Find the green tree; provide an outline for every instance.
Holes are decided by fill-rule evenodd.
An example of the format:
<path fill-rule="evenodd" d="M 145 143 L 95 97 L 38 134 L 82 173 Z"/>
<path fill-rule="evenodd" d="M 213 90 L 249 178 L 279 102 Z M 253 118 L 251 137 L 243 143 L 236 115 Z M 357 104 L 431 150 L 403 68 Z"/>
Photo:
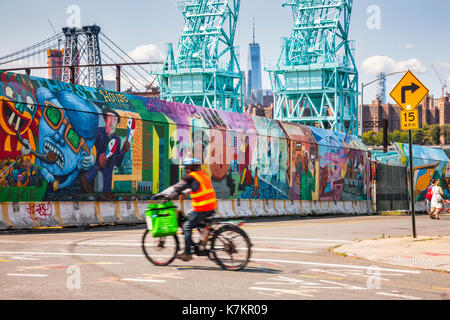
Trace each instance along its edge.
<path fill-rule="evenodd" d="M 435 145 L 439 145 L 440 143 L 441 130 L 440 125 L 439 125 L 435 124 L 437 125 L 432 125 L 430 129 L 431 129 L 430 132 L 433 144 Z"/>
<path fill-rule="evenodd" d="M 374 135 L 374 145 L 378 146 L 382 146 L 383 144 L 383 132 L 379 132 Z"/>
<path fill-rule="evenodd" d="M 444 138 L 444 143 L 446 144 L 450 144 L 450 124 L 445 124 L 445 125 L 441 127 L 441 133 Z"/>
<path fill-rule="evenodd" d="M 375 132 L 373 131 L 370 131 L 363 133 L 363 140 L 364 144 L 371 146 L 373 146 L 375 144 L 374 141 Z"/>
<path fill-rule="evenodd" d="M 412 133 L 412 142 L 413 144 L 422 145 L 424 144 L 424 135 L 425 137 L 424 130 L 422 129 L 417 129 L 419 130 L 414 130 Z"/>

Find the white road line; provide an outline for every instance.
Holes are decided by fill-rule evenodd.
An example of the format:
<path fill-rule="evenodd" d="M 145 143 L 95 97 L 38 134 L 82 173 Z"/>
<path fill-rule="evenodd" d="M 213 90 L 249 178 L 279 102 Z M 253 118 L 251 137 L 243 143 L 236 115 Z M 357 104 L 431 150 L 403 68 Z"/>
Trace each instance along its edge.
<path fill-rule="evenodd" d="M 335 267 L 355 269 L 372 270 L 375 268 L 372 266 L 367 267 L 363 266 L 348 265 L 336 264 L 320 263 L 314 262 L 302 261 L 282 260 L 262 259 L 258 259 L 252 258 L 251 261 L 258 262 L 258 261 L 263 262 L 289 263 L 294 264 L 311 265 L 322 266 Z M 385 271 L 403 273 L 419 274 L 422 272 L 418 271 L 406 270 L 397 269 L 381 268 L 376 269 L 380 271 Z"/>
<path fill-rule="evenodd" d="M 106 257 L 137 257 L 142 258 L 144 254 L 104 254 L 82 253 L 73 253 L 51 252 L 28 252 L 6 251 L 0 251 L 0 255 L 5 255 L 11 254 L 16 255 L 20 254 L 31 255 L 41 255 L 64 256 L 83 256 Z M 338 264 L 333 264 L 323 263 L 304 261 L 286 260 L 264 259 L 257 259 L 253 258 L 249 261 L 256 262 L 264 262 L 285 263 L 305 265 L 309 265 L 322 266 L 344 268 L 366 270 L 372 270 L 375 268 L 372 266 L 367 267 L 365 266 L 346 265 Z M 382 271 L 395 272 L 399 273 L 420 274 L 421 271 L 406 270 L 400 269 L 378 268 L 376 270 Z"/>
<path fill-rule="evenodd" d="M 66 256 L 87 256 L 108 257 L 144 257 L 143 253 L 139 255 L 135 254 L 134 255 L 130 254 L 100 254 L 80 253 L 66 253 L 58 252 L 60 253 L 52 252 L 14 252 L 0 251 L 0 254 L 16 254 L 37 255 L 45 255 Z"/>
<path fill-rule="evenodd" d="M 331 242 L 335 242 L 348 243 L 352 241 L 346 240 L 341 240 L 323 239 L 314 239 L 296 238 L 291 238 L 273 237 L 253 237 L 252 235 L 251 239 L 259 239 L 278 240 L 285 240 L 304 241 L 316 241 Z"/>
<path fill-rule="evenodd" d="M 282 293 L 287 294 L 297 295 L 311 297 L 315 297 L 312 295 L 306 294 L 302 292 L 297 290 L 281 289 L 268 288 L 260 287 L 249 287 L 249 289 L 253 290 L 270 291 Z"/>
<path fill-rule="evenodd" d="M 8 276 L 14 276 L 31 277 L 46 277 L 49 275 L 41 274 L 5 274 Z"/>
<path fill-rule="evenodd" d="M 321 282 L 330 284 L 339 285 L 343 287 L 341 288 L 356 290 L 367 290 L 367 288 L 360 287 L 347 284 L 343 283 L 336 282 L 332 281 L 324 280 L 318 280 Z"/>
<path fill-rule="evenodd" d="M 90 247 L 101 246 L 106 246 L 127 247 L 140 247 L 143 245 L 140 243 L 112 243 L 92 242 L 87 242 L 83 243 L 79 243 L 76 245 L 81 246 L 86 246 Z M 305 253 L 309 254 L 316 253 L 316 251 L 306 250 L 281 249 L 275 248 L 253 248 L 251 249 L 255 251 L 268 252 L 274 252 L 295 253 Z M 238 248 L 242 250 L 245 248 Z"/>
<path fill-rule="evenodd" d="M 339 273 L 328 271 L 321 269 L 309 269 L 310 271 L 324 273 L 336 275 L 346 277 L 348 276 L 345 274 Z M 349 270 L 344 271 L 346 272 Z"/>
<path fill-rule="evenodd" d="M 321 246 L 328 247 L 338 244 L 336 243 L 314 243 L 296 242 L 274 241 L 270 241 L 271 244 L 286 244 L 298 246 Z M 269 242 L 267 241 L 254 241 L 252 237 L 251 239 L 252 243 L 261 243 L 266 244 Z"/>
<path fill-rule="evenodd" d="M 313 286 L 308 286 L 302 285 L 298 287 L 301 287 L 299 288 L 312 289 L 337 289 L 341 290 L 343 288 L 341 287 L 325 287 L 321 286 L 317 287 Z"/>
<path fill-rule="evenodd" d="M 290 282 L 291 283 L 283 282 L 255 282 L 255 285 L 298 285 L 298 283 Z"/>
<path fill-rule="evenodd" d="M 374 276 L 375 275 L 366 275 L 359 273 L 357 273 L 349 272 L 350 275 L 354 275 L 364 277 L 368 277 L 366 278 L 381 280 L 390 281 L 390 279 L 383 278 Z"/>
<path fill-rule="evenodd" d="M 423 298 L 419 297 L 409 296 L 404 295 L 394 294 L 382 292 L 378 292 L 375 294 L 380 295 L 382 295 L 387 296 L 401 298 L 412 300 L 420 300 Z"/>
<path fill-rule="evenodd" d="M 148 279 L 138 279 L 127 278 L 123 279 L 120 280 L 124 281 L 128 281 L 141 282 L 146 282 L 161 283 L 166 282 L 166 280 L 162 280 Z"/>
<path fill-rule="evenodd" d="M 272 252 L 291 253 L 307 253 L 311 254 L 312 253 L 316 253 L 316 251 L 298 250 L 285 249 L 269 248 L 253 248 L 250 250 L 254 251 L 267 252 Z M 241 250 L 246 250 L 246 248 L 237 248 Z"/>

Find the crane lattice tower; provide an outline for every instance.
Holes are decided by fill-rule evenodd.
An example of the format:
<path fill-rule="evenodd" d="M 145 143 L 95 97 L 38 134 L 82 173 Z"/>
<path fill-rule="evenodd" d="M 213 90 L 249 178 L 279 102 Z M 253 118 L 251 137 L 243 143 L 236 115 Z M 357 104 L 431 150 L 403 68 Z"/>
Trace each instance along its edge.
<path fill-rule="evenodd" d="M 185 20 L 185 25 L 178 43 L 178 52 L 175 60 L 172 44 L 169 43 L 167 55 L 163 69 L 156 72 L 160 86 L 161 98 L 165 100 L 236 112 L 242 112 L 243 99 L 242 92 L 242 75 L 240 70 L 237 47 L 234 46 L 235 35 L 240 5 L 240 0 L 185 0 L 177 2 Z"/>
<path fill-rule="evenodd" d="M 283 2 L 282 7 L 291 7 L 294 20 L 291 36 L 283 39 L 281 54 L 275 66 L 266 66 L 265 70 L 269 72 L 274 98 L 274 117 L 279 120 L 290 121 L 350 133 L 358 133 L 358 74 L 354 58 L 354 42 L 348 39 L 353 0 L 291 0 Z"/>

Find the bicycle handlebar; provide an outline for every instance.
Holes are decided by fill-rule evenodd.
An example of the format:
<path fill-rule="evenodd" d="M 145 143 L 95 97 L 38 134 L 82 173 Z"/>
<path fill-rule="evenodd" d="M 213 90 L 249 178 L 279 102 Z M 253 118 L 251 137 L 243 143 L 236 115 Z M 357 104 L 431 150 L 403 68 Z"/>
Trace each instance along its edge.
<path fill-rule="evenodd" d="M 153 196 L 152 195 L 151 200 L 161 200 L 168 201 L 171 199 L 168 196 L 164 195 L 158 195 L 158 194 Z"/>

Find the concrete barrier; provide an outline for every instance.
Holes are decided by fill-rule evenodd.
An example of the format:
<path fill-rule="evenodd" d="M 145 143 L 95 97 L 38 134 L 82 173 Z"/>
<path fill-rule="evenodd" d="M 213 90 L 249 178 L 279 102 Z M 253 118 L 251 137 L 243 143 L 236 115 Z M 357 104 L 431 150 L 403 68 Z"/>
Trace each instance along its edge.
<path fill-rule="evenodd" d="M 301 214 L 300 201 L 298 200 L 283 200 L 285 201 L 286 209 L 286 215 L 292 216 L 299 215 Z"/>
<path fill-rule="evenodd" d="M 312 205 L 311 201 L 307 200 L 299 200 L 300 202 L 301 214 L 299 214 L 303 216 L 312 215 Z"/>
<path fill-rule="evenodd" d="M 322 215 L 322 201 L 321 201 L 314 200 L 310 202 L 311 204 L 311 209 L 312 215 Z"/>
<path fill-rule="evenodd" d="M 255 217 L 255 216 L 252 209 L 250 205 L 250 201 L 248 200 L 241 199 L 232 200 L 233 204 L 234 202 L 234 207 L 236 215 L 236 216 L 241 217 Z"/>
<path fill-rule="evenodd" d="M 287 209 L 286 200 L 268 200 L 273 202 L 273 207 L 277 216 L 286 216 L 287 214 Z"/>
<path fill-rule="evenodd" d="M 258 200 L 251 200 L 251 207 L 256 217 L 262 217 L 267 216 L 267 214 L 265 210 L 265 200 L 261 200 L 257 199 Z"/>
<path fill-rule="evenodd" d="M 329 201 L 329 209 L 331 214 L 339 214 L 341 213 L 338 205 L 336 201 Z"/>
<path fill-rule="evenodd" d="M 221 200 L 219 201 L 218 202 L 218 210 L 217 210 L 223 218 L 236 218 L 236 212 L 235 212 L 233 200 Z M 184 201 L 186 203 L 191 201 Z M 184 212 L 188 212 L 190 211 L 186 211 Z"/>
<path fill-rule="evenodd" d="M 274 217 L 279 215 L 278 210 L 276 209 L 274 200 L 265 199 L 264 202 L 265 210 L 268 216 Z"/>
<path fill-rule="evenodd" d="M 128 224 L 145 223 L 145 212 L 151 201 L 127 201 L 99 202 L 93 201 L 91 202 L 44 202 L 22 203 L 1 203 L 0 224 L 0 230 L 13 229 L 55 228 L 115 224 Z M 298 200 L 241 200 L 231 199 L 229 200 L 219 200 L 216 218 L 227 219 L 262 217 L 320 215 L 329 214 L 356 214 L 361 215 L 374 213 L 371 201 L 320 201 Z M 175 200 L 174 204 L 185 212 L 190 212 L 192 208 L 191 201 L 181 200 Z M 426 210 L 426 202 L 416 202 L 417 211 Z M 446 201 L 448 207 L 450 207 L 450 201 Z"/>

